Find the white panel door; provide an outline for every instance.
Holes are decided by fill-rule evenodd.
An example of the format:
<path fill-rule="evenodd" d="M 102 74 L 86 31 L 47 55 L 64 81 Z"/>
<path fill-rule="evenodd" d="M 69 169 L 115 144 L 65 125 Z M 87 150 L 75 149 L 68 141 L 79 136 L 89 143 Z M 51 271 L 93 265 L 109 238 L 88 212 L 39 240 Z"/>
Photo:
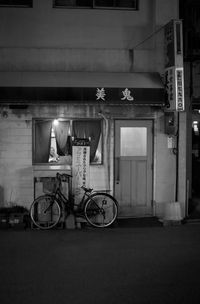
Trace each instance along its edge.
<path fill-rule="evenodd" d="M 115 195 L 119 203 L 119 216 L 131 216 L 135 217 L 148 216 L 152 216 L 152 167 L 153 169 L 152 162 L 152 120 L 116 120 L 115 125 Z"/>

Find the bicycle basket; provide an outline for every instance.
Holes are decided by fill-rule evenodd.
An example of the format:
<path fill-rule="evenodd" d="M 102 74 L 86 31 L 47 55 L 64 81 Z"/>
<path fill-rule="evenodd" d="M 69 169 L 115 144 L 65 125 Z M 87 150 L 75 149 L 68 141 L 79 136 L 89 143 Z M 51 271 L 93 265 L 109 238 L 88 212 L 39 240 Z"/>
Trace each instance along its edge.
<path fill-rule="evenodd" d="M 43 192 L 46 194 L 54 193 L 56 190 L 56 182 L 54 177 L 48 177 L 43 178 Z"/>

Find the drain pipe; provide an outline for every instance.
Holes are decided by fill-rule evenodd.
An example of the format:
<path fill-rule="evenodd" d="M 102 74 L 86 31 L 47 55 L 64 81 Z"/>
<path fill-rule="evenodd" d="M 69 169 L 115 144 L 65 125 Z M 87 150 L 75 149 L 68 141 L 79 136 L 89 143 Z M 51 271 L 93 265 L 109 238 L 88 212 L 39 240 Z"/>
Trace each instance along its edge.
<path fill-rule="evenodd" d="M 178 196 L 179 180 L 179 112 L 177 112 L 177 142 L 176 146 L 177 144 L 176 151 L 176 179 L 175 194 L 175 202 L 179 201 L 178 200 Z"/>

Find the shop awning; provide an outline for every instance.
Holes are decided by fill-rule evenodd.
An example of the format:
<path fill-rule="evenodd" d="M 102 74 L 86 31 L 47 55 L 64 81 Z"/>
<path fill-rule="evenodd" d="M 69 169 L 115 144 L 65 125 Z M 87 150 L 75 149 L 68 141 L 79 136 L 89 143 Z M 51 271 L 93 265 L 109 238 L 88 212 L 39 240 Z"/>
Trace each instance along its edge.
<path fill-rule="evenodd" d="M 57 103 L 67 103 L 88 104 L 86 103 L 97 104 L 101 103 L 110 104 L 124 104 L 143 105 L 164 106 L 164 86 L 158 73 L 105 73 L 83 72 L 57 72 L 53 73 L 49 72 L 0 72 L 0 103 L 3 104 L 26 104 L 48 103 L 52 104 Z"/>

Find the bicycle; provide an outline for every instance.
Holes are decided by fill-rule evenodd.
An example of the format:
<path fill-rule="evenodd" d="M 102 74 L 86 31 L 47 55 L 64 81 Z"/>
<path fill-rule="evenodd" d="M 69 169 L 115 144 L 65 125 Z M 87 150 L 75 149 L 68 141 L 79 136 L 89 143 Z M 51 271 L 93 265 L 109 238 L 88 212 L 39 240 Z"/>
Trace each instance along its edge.
<path fill-rule="evenodd" d="M 57 173 L 56 176 L 55 190 L 50 194 L 45 194 L 40 196 L 34 200 L 30 208 L 30 216 L 32 221 L 35 226 L 41 229 L 50 229 L 56 226 L 59 222 L 63 213 L 68 214 L 72 213 L 76 217 L 81 217 L 85 218 L 87 223 L 94 227 L 102 228 L 111 226 L 117 218 L 118 212 L 118 203 L 116 199 L 111 195 L 103 191 L 99 192 L 95 191 L 91 188 L 81 187 L 84 192 L 79 204 L 75 204 L 73 196 L 69 194 L 69 199 L 61 192 L 61 185 L 63 180 L 69 182 L 72 176 L 67 174 L 61 174 Z"/>

